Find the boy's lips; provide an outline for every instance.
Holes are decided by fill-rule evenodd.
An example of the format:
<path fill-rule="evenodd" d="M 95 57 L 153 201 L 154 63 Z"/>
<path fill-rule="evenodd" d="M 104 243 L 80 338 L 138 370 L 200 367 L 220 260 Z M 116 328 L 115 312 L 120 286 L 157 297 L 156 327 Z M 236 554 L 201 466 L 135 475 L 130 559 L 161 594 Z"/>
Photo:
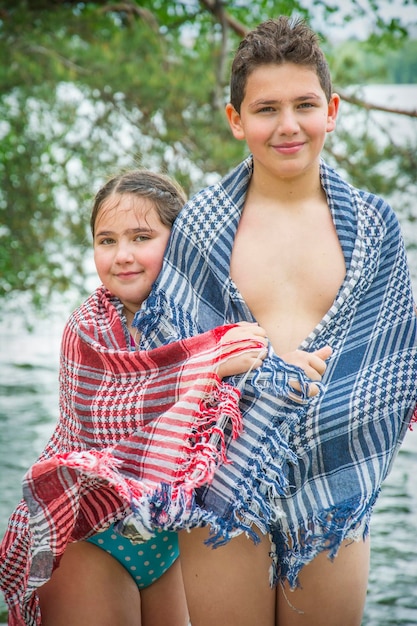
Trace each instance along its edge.
<path fill-rule="evenodd" d="M 300 142 L 289 142 L 283 143 L 276 145 L 273 146 L 274 150 L 283 154 L 292 154 L 297 152 L 304 146 L 304 142 L 298 141 Z"/>

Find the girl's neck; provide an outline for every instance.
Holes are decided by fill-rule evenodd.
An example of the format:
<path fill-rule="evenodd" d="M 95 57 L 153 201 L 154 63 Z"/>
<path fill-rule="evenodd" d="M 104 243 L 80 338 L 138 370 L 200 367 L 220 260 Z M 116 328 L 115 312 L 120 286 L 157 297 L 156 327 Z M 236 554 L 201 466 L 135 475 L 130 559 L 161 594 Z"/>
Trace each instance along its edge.
<path fill-rule="evenodd" d="M 123 308 L 123 313 L 126 319 L 126 324 L 129 331 L 132 336 L 133 336 L 138 333 L 137 328 L 132 327 L 132 324 L 136 313 L 138 309 L 135 310 L 128 308 L 124 303 Z"/>

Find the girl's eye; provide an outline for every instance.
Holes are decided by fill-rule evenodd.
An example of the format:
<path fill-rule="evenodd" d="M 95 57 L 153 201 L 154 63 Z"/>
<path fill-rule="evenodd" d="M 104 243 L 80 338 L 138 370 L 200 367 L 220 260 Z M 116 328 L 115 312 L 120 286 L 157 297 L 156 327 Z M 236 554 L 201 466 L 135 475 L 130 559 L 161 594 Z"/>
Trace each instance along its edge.
<path fill-rule="evenodd" d="M 151 238 L 147 235 L 145 235 L 141 234 L 143 235 L 138 235 L 135 237 L 135 241 L 141 242 L 149 240 Z"/>
<path fill-rule="evenodd" d="M 109 245 L 115 243 L 115 240 L 111 238 L 103 238 L 103 239 L 99 241 L 99 245 Z"/>

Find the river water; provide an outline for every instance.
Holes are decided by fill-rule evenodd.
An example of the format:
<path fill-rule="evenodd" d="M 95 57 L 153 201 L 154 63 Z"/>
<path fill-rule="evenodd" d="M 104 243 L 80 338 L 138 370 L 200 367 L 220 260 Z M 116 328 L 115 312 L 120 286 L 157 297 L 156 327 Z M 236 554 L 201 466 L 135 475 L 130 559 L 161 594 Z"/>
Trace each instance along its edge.
<path fill-rule="evenodd" d="M 60 337 L 65 320 L 69 313 L 69 308 L 59 316 L 35 322 L 36 332 L 29 333 L 20 319 L 15 317 L 0 324 L 0 536 L 4 534 L 8 516 L 20 497 L 22 476 L 43 448 L 52 430 L 58 414 L 58 362 Z M 417 426 L 414 430 L 408 433 L 376 506 L 371 527 L 372 549 L 371 568 L 367 601 L 363 626 L 417 626 Z M 417 228 L 415 222 L 402 218 L 400 210 L 399 215 L 407 245 L 414 288 L 417 295 Z M 417 86 L 404 86 L 403 91 L 397 85 L 394 92 L 400 101 L 417 102 Z M 6 621 L 5 603 L 0 597 L 0 620 Z M 410 130 L 416 133 L 416 122 L 402 119 L 401 126 L 410 124 Z M 374 89 L 374 98 L 380 97 L 380 93 Z M 417 219 L 417 207 L 412 210 Z"/>

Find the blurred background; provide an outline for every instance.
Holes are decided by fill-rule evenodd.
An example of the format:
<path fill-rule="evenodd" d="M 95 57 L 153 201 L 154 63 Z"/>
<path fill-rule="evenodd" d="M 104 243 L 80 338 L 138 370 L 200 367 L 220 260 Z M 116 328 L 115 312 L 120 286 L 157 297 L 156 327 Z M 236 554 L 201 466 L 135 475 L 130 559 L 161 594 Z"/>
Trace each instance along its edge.
<path fill-rule="evenodd" d="M 275 0 L 214 0 L 90 2 L 0 0 L 0 536 L 4 534 L 8 516 L 20 498 L 22 475 L 44 447 L 57 418 L 59 342 L 67 316 L 97 284 L 92 261 L 89 216 L 93 198 L 102 181 L 123 168 L 143 166 L 174 175 L 191 194 L 222 176 L 245 156 L 245 145 L 232 139 L 224 114 L 231 58 L 242 36 L 259 22 L 281 14 L 305 17 L 320 36 L 333 73 L 334 88 L 343 98 L 336 131 L 327 137 L 324 158 L 355 185 L 386 197 L 396 211 L 405 238 L 414 288 L 417 292 L 417 0 L 346 0 L 342 2 Z M 417 472 L 417 432 L 409 432 L 378 502 L 372 524 L 372 564 L 364 626 L 417 625 L 417 491 L 412 478 Z M 0 596 L 0 621 L 7 622 L 6 607 Z"/>

